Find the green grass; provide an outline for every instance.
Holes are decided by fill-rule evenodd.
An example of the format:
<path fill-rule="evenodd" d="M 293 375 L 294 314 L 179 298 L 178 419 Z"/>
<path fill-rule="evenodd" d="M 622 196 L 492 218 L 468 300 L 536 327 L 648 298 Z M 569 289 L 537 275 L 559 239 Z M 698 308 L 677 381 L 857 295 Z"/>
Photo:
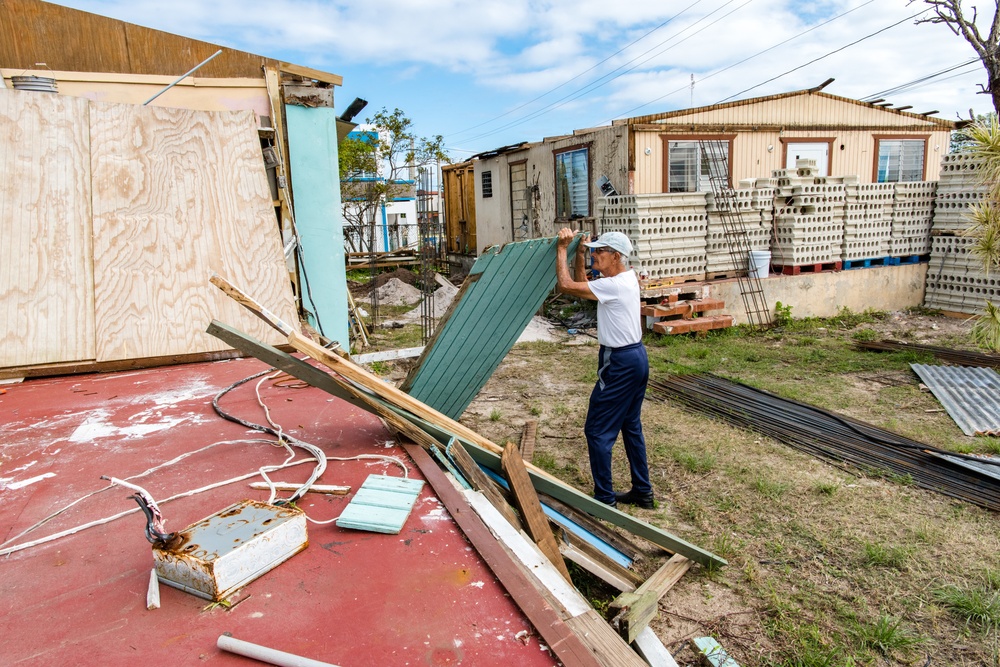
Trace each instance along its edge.
<path fill-rule="evenodd" d="M 502 413 L 499 409 L 495 408 L 491 412 L 489 416 L 490 421 L 497 422 L 502 418 Z"/>
<path fill-rule="evenodd" d="M 713 470 L 716 466 L 716 458 L 713 454 L 707 453 L 695 453 L 685 451 L 673 452 L 674 460 L 686 470 L 694 474 L 704 474 Z"/>
<path fill-rule="evenodd" d="M 914 634 L 902 625 L 902 619 L 898 619 L 882 614 L 875 623 L 859 624 L 855 630 L 856 636 L 861 647 L 872 650 L 886 657 L 890 657 L 899 652 L 905 652 L 925 642 L 922 638 Z"/>
<path fill-rule="evenodd" d="M 995 630 L 1000 629 L 1000 591 L 988 589 L 984 587 L 961 587 L 949 585 L 933 591 L 935 600 L 968 625 L 977 626 L 985 630 Z"/>
<path fill-rule="evenodd" d="M 771 480 L 759 475 L 752 481 L 752 488 L 766 498 L 773 500 L 777 500 L 787 492 L 790 487 L 788 483 L 780 481 Z"/>
<path fill-rule="evenodd" d="M 862 560 L 867 566 L 904 570 L 912 554 L 912 549 L 899 546 L 889 546 L 881 542 L 873 543 L 868 541 L 864 545 Z"/>
<path fill-rule="evenodd" d="M 840 484 L 835 482 L 817 482 L 813 488 L 817 494 L 831 496 L 835 494 L 840 487 Z"/>

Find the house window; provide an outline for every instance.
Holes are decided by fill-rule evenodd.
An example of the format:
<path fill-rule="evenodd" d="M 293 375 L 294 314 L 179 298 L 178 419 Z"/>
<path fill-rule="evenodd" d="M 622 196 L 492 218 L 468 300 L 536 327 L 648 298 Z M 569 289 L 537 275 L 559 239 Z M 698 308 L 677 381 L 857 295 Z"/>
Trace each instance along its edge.
<path fill-rule="evenodd" d="M 556 182 L 555 186 L 556 202 L 556 218 L 572 218 L 585 217 L 589 215 L 589 185 L 588 148 L 579 148 L 555 154 Z"/>
<path fill-rule="evenodd" d="M 728 185 L 729 140 L 686 141 L 668 141 L 668 187 L 667 192 L 699 192 L 712 190 L 711 178 L 722 179 L 721 184 Z"/>
<path fill-rule="evenodd" d="M 481 173 L 482 198 L 488 198 L 492 197 L 492 175 L 491 171 L 485 171 Z"/>
<path fill-rule="evenodd" d="M 876 177 L 876 181 L 880 183 L 889 182 L 922 181 L 924 171 L 924 159 L 926 142 L 922 139 L 878 139 L 878 159 Z"/>

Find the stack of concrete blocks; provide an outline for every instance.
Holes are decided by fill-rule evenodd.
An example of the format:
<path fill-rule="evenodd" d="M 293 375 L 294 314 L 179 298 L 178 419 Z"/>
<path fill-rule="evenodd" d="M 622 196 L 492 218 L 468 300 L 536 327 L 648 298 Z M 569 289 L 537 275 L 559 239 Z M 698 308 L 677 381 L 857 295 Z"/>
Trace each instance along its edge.
<path fill-rule="evenodd" d="M 845 205 L 844 234 L 841 257 L 845 261 L 888 258 L 890 252 L 892 233 L 892 212 L 895 189 L 893 183 L 858 184 L 855 177 L 852 182 L 845 182 Z"/>
<path fill-rule="evenodd" d="M 643 277 L 652 279 L 665 278 L 704 279 L 706 267 L 707 227 L 706 192 L 694 193 L 675 193 L 611 196 L 600 199 L 598 210 L 600 232 L 617 231 L 625 233 L 634 245 L 630 265 Z"/>
<path fill-rule="evenodd" d="M 729 212 L 729 198 L 717 198 L 710 192 L 706 199 L 708 218 L 708 232 L 706 273 L 709 278 L 727 277 L 748 271 L 748 251 L 769 251 L 772 234 L 774 195 L 775 191 L 773 179 L 760 178 L 741 181 L 738 188 L 732 191 L 733 210 Z M 727 238 L 727 225 L 723 216 L 728 214 L 729 225 L 739 234 L 745 233 L 745 243 L 738 239 Z"/>
<path fill-rule="evenodd" d="M 844 235 L 845 186 L 840 178 L 818 177 L 814 159 L 797 161 L 796 169 L 776 170 L 772 175 L 777 181 L 777 190 L 775 200 L 775 241 L 772 248 L 772 263 L 777 266 L 787 267 L 826 264 L 840 261 Z"/>
<path fill-rule="evenodd" d="M 892 229 L 890 249 L 890 256 L 897 258 L 924 255 L 931 251 L 931 242 L 930 237 L 937 186 L 937 182 L 900 182 L 894 184 L 894 195 L 892 207 Z"/>
<path fill-rule="evenodd" d="M 924 305 L 929 308 L 968 314 L 982 314 L 987 300 L 1000 305 L 1000 276 L 995 272 L 986 273 L 981 258 L 970 251 L 974 241 L 964 234 L 972 225 L 965 216 L 970 206 L 984 200 L 987 188 L 977 178 L 978 161 L 964 154 L 958 153 L 945 156 L 942 162 L 941 174 L 937 190 L 931 235 L 931 255 L 928 267 Z"/>

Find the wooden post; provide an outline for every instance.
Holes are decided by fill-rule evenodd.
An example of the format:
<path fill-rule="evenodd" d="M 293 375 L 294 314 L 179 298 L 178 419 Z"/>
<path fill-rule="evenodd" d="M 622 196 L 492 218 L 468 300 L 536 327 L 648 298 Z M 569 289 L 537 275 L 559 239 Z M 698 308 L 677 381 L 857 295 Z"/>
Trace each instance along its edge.
<path fill-rule="evenodd" d="M 514 500 L 524 521 L 527 531 L 545 555 L 566 579 L 572 584 L 571 578 L 547 519 L 544 514 L 539 500 L 516 446 L 508 442 L 502 455 L 502 465 L 510 486 Z"/>

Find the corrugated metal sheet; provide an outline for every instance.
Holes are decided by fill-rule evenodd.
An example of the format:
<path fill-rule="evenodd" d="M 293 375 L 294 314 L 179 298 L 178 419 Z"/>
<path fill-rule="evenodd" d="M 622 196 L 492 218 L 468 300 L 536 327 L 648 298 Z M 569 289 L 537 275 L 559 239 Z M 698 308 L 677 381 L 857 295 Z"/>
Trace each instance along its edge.
<path fill-rule="evenodd" d="M 748 122 L 753 123 L 770 122 L 799 124 L 805 118 L 829 118 L 831 113 L 825 112 L 804 115 L 794 110 L 798 107 L 809 105 L 813 107 L 848 105 L 836 113 L 845 117 L 839 122 L 860 123 L 875 123 L 891 126 L 921 124 L 931 129 L 935 126 L 953 129 L 956 123 L 948 120 L 900 110 L 877 107 L 870 103 L 817 91 L 804 90 L 753 98 L 719 104 L 635 117 L 615 122 L 615 124 L 641 124 L 662 122 L 685 123 L 723 122 L 730 123 Z"/>
<path fill-rule="evenodd" d="M 990 368 L 980 368 L 910 364 L 912 368 L 940 402 L 966 435 L 1000 435 L 1000 375 Z"/>
<path fill-rule="evenodd" d="M 458 419 L 494 372 L 555 285 L 556 243 L 554 237 L 507 244 L 488 251 L 478 258 L 446 319 L 401 388 L 409 394 L 453 419 Z M 575 250 L 575 241 L 570 248 L 570 257 Z"/>

